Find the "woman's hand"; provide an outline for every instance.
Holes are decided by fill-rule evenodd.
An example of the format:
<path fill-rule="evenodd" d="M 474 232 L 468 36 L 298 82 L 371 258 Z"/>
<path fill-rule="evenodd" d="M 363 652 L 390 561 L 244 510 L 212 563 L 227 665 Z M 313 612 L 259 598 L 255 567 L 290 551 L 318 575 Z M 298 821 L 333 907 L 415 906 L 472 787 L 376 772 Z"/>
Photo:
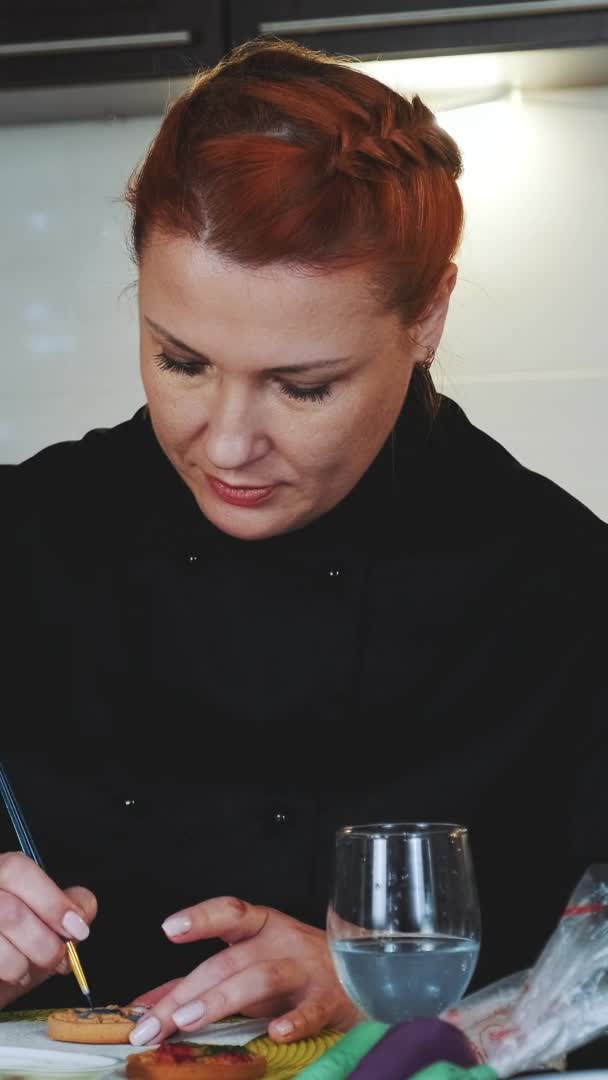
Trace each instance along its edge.
<path fill-rule="evenodd" d="M 66 939 L 83 940 L 89 935 L 89 923 L 93 921 L 97 910 L 96 898 L 89 890 L 79 887 L 69 888 L 64 892 L 30 859 L 19 853 L 2 853 L 0 857 L 0 1008 L 5 1006 L 55 973 L 68 973 L 70 969 L 66 956 Z"/>
<path fill-rule="evenodd" d="M 218 937 L 231 946 L 202 963 L 183 979 L 174 981 L 140 996 L 135 1003 L 152 1005 L 151 1012 L 144 1017 L 131 1034 L 131 1042 L 138 1045 L 162 1040 L 178 1028 L 189 1033 L 235 1013 L 257 1017 L 274 1016 L 268 1032 L 275 1041 L 288 1042 L 318 1033 L 325 1026 L 347 1029 L 360 1019 L 360 1014 L 343 991 L 335 973 L 324 932 L 270 908 L 254 906 L 236 898 L 226 897 L 207 901 L 173 915 L 164 922 L 163 928 L 169 939 L 178 943 Z"/>

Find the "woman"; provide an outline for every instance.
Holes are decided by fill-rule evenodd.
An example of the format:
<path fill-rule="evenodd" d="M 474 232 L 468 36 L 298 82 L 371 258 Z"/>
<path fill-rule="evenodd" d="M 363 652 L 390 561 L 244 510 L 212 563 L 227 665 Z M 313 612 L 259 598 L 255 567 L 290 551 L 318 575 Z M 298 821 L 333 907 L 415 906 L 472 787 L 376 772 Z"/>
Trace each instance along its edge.
<path fill-rule="evenodd" d="M 142 376 L 148 405 L 120 427 L 50 448 L 7 473 L 7 574 L 14 631 L 5 679 L 13 684 L 13 719 L 25 736 L 3 755 L 47 862 L 49 876 L 14 855 L 0 860 L 0 965 L 4 1005 L 64 965 L 64 935 L 85 939 L 98 902 L 100 914 L 82 955 L 97 1002 L 141 997 L 155 1006 L 132 1037 L 138 1046 L 238 1011 L 271 1017 L 272 1038 L 289 1042 L 331 1024 L 347 1027 L 355 1015 L 333 974 L 322 931 L 333 830 L 352 820 L 454 820 L 471 828 L 485 931 L 479 982 L 532 962 L 586 863 L 603 856 L 607 834 L 603 810 L 605 677 L 596 625 L 606 597 L 606 529 L 590 512 L 549 482 L 525 470 L 434 389 L 430 372 L 456 279 L 454 256 L 462 229 L 458 149 L 418 98 L 408 101 L 360 72 L 294 45 L 253 43 L 201 76 L 169 112 L 129 191 L 139 283 Z M 57 980 L 26 1000 L 60 1003 Z M 62 891 L 74 879 L 90 890 Z"/>

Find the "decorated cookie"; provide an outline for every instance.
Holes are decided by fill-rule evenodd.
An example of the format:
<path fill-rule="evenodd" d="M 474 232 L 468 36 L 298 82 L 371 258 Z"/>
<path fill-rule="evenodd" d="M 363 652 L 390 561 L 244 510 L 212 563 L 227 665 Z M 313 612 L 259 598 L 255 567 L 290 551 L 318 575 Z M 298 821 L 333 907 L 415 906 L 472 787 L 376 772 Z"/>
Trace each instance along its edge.
<path fill-rule="evenodd" d="M 164 1044 L 159 1048 L 132 1055 L 127 1060 L 126 1072 L 130 1080 L 255 1080 L 265 1075 L 267 1064 L 265 1058 L 251 1053 L 246 1047 L 202 1045 L 184 1042 Z"/>
<path fill-rule="evenodd" d="M 48 1033 L 52 1039 L 65 1042 L 101 1044 L 128 1044 L 129 1034 L 146 1010 L 144 1006 L 124 1007 L 111 1005 L 92 1009 L 77 1008 L 54 1011 L 48 1017 Z"/>

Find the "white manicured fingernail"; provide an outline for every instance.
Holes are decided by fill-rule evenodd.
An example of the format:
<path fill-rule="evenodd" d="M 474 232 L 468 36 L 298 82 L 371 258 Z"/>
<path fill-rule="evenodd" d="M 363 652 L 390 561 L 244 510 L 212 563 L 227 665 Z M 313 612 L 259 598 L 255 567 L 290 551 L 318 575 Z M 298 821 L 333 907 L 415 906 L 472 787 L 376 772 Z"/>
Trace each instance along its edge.
<path fill-rule="evenodd" d="M 173 1022 L 180 1028 L 188 1026 L 202 1019 L 207 1011 L 206 1007 L 201 1002 L 191 1002 L 177 1010 L 172 1016 Z"/>
<path fill-rule="evenodd" d="M 183 935 L 191 930 L 192 926 L 191 919 L 185 915 L 178 914 L 167 918 L 161 926 L 167 936 L 172 937 Z"/>
<path fill-rule="evenodd" d="M 295 1030 L 295 1026 L 293 1022 L 289 1020 L 285 1019 L 279 1021 L 273 1025 L 273 1028 L 279 1035 L 283 1036 L 291 1034 Z"/>
<path fill-rule="evenodd" d="M 157 1036 L 160 1031 L 161 1025 L 157 1017 L 147 1017 L 147 1018 L 139 1023 L 131 1032 L 129 1036 L 131 1044 L 138 1046 L 149 1042 Z"/>
<path fill-rule="evenodd" d="M 79 915 L 74 911 L 68 911 L 65 915 L 62 921 L 62 925 L 69 937 L 74 938 L 79 941 L 84 941 L 89 935 L 89 927 Z"/>

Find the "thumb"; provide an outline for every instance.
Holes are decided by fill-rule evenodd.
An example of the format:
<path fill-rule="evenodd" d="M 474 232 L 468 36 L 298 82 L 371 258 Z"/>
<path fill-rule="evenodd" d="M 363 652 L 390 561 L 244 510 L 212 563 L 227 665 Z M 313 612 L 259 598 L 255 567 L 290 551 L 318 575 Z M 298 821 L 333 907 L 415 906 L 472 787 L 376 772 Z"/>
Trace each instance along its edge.
<path fill-rule="evenodd" d="M 268 1033 L 273 1040 L 278 1043 L 288 1043 L 304 1038 L 318 1035 L 324 1027 L 329 1026 L 333 1016 L 334 996 L 330 994 L 318 994 L 306 997 L 297 1007 L 275 1019 L 269 1024 Z"/>
<path fill-rule="evenodd" d="M 66 895 L 72 902 L 88 925 L 92 923 L 96 916 L 98 908 L 96 897 L 91 891 L 84 887 L 78 886 L 72 886 L 64 890 Z"/>
<path fill-rule="evenodd" d="M 78 886 L 69 887 L 64 890 L 65 894 L 88 925 L 95 919 L 97 912 L 97 902 L 96 898 L 92 892 L 84 887 Z M 56 973 L 62 975 L 69 975 L 72 971 L 71 966 L 65 952 L 63 957 L 57 966 Z"/>

